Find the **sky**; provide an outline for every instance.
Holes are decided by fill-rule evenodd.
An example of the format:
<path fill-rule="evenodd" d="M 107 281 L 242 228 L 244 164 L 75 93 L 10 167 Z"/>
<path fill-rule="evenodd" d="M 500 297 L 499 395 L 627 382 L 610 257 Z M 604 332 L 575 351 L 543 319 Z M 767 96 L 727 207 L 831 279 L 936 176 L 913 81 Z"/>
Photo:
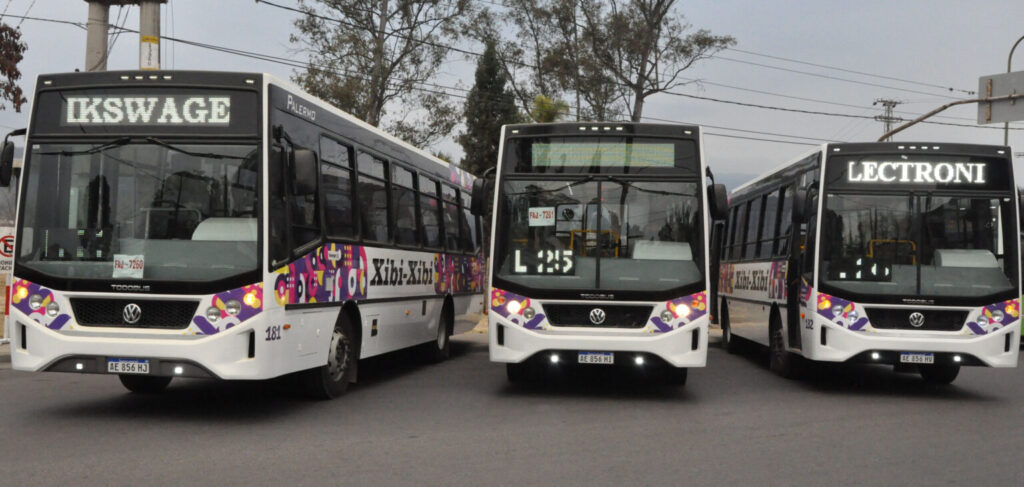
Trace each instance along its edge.
<path fill-rule="evenodd" d="M 898 99 L 897 115 L 909 119 L 955 99 L 976 97 L 979 76 L 1004 73 L 1010 46 L 1024 34 L 1024 3 L 1019 0 L 954 1 L 950 0 L 788 0 L 703 0 L 677 2 L 676 8 L 694 28 L 736 37 L 737 45 L 690 69 L 685 76 L 701 81 L 672 91 L 717 99 L 721 102 L 661 94 L 647 98 L 644 120 L 695 123 L 705 126 L 705 158 L 719 179 L 731 187 L 813 149 L 813 145 L 828 141 L 874 141 L 884 132 L 881 121 L 785 111 L 779 108 L 872 117 L 883 112 L 871 103 L 878 99 Z M 298 60 L 306 59 L 289 40 L 297 14 L 251 0 L 171 0 L 162 8 L 162 34 L 172 37 Z M 6 17 L 2 21 L 20 26 L 29 48 L 19 66 L 24 76 L 20 83 L 31 100 L 37 75 L 84 68 L 86 30 L 72 25 Z M 169 69 L 263 71 L 288 79 L 295 73 L 292 67 L 163 40 L 162 68 Z M 938 121 L 970 126 L 917 125 L 895 136 L 894 140 L 1002 144 L 1003 130 L 977 127 L 977 105 L 967 105 L 946 110 Z M 88 6 L 84 0 L 0 0 L 0 8 L 8 14 L 85 23 Z M 442 67 L 435 84 L 469 88 L 476 59 L 454 52 Z M 138 34 L 123 33 L 114 41 L 108 62 L 109 70 L 138 68 Z M 9 107 L 0 113 L 0 132 L 27 125 L 27 109 L 18 115 Z M 138 8 L 111 8 L 111 24 L 122 18 L 125 27 L 138 29 Z M 1024 161 L 1024 122 L 1010 132 L 1010 144 Z M 454 142 L 457 132 L 430 149 L 461 157 L 461 148 Z M 1016 70 L 1024 72 L 1024 45 L 1016 52 Z M 459 46 L 479 53 L 481 46 L 464 43 Z M 767 106 L 772 109 L 731 104 L 724 101 Z M 274 0 L 293 7 L 297 0 Z M 1024 183 L 1023 168 L 1016 179 Z"/>

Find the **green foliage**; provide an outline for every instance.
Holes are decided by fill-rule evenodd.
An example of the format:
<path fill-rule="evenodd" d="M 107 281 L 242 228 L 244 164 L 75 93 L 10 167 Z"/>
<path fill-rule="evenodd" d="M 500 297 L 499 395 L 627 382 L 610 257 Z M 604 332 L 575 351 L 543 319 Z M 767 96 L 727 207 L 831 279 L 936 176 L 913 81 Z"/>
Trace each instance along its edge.
<path fill-rule="evenodd" d="M 21 40 L 21 31 L 10 26 L 5 23 L 0 23 L 0 110 L 6 109 L 5 101 L 10 101 L 16 112 L 20 112 L 22 106 L 27 100 L 17 82 L 22 76 L 17 64 L 23 59 L 24 53 L 27 49 L 27 44 Z"/>
<path fill-rule="evenodd" d="M 294 75 L 293 80 L 310 93 L 375 126 L 381 125 L 391 106 L 401 105 L 405 110 L 391 115 L 388 130 L 417 145 L 428 144 L 449 133 L 457 122 L 458 110 L 447 97 L 423 90 L 423 84 L 432 79 L 461 35 L 456 21 L 470 11 L 470 0 L 299 0 L 299 6 L 306 14 L 294 22 L 298 30 L 289 40 L 310 55 L 308 68 Z M 414 114 L 424 115 L 417 119 Z"/>
<path fill-rule="evenodd" d="M 563 100 L 551 98 L 541 94 L 539 94 L 534 97 L 530 114 L 532 119 L 536 122 L 541 123 L 549 123 L 561 121 L 568 115 L 569 111 L 568 103 Z"/>
<path fill-rule="evenodd" d="M 464 112 L 466 131 L 457 138 L 465 153 L 460 165 L 473 174 L 480 175 L 483 171 L 496 165 L 500 135 L 502 125 L 519 122 L 521 118 L 516 107 L 515 97 L 511 91 L 506 88 L 507 80 L 505 72 L 501 67 L 494 40 L 486 43 L 483 55 L 479 58 L 475 74 L 475 83 L 467 97 Z"/>

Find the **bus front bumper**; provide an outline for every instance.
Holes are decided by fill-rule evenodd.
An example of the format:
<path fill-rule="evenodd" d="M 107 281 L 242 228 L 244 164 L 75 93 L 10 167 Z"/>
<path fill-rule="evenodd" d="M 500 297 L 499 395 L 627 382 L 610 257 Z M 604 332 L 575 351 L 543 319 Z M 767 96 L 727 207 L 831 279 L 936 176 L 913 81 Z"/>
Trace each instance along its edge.
<path fill-rule="evenodd" d="M 611 329 L 575 328 L 561 327 L 546 331 L 529 330 L 506 320 L 495 313 L 489 313 L 489 342 L 490 360 L 494 362 L 515 363 L 524 362 L 539 353 L 560 351 L 581 352 L 585 351 L 600 352 L 654 354 L 676 368 L 704 367 L 706 363 L 708 342 L 708 320 L 706 316 L 666 333 L 641 333 L 634 330 Z M 615 357 L 616 363 L 621 359 Z"/>
<path fill-rule="evenodd" d="M 255 330 L 261 320 L 256 317 L 228 330 L 209 336 L 186 336 L 178 332 L 144 329 L 99 328 L 73 333 L 52 331 L 13 309 L 10 316 L 12 369 L 37 372 L 45 371 L 107 374 L 110 359 L 145 360 L 149 365 L 148 375 L 260 380 L 279 376 L 281 371 L 272 370 L 267 366 L 273 363 Z"/>
<path fill-rule="evenodd" d="M 892 333 L 870 333 L 850 330 L 828 322 L 819 322 L 810 333 L 803 333 L 803 355 L 812 360 L 836 362 L 857 361 L 871 361 L 872 352 L 878 352 L 877 359 L 887 362 L 891 360 L 898 362 L 900 353 L 934 353 L 937 360 L 961 355 L 962 365 L 980 365 L 992 367 L 1017 367 L 1020 337 L 1018 326 L 1009 326 L 983 336 L 967 336 L 959 334 L 942 334 L 908 331 L 900 334 Z"/>

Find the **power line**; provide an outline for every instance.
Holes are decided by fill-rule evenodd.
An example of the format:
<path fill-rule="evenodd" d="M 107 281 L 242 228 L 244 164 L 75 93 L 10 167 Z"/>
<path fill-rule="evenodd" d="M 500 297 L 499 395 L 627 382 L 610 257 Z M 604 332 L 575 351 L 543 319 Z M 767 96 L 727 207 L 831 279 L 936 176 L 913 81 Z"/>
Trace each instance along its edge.
<path fill-rule="evenodd" d="M 670 95 L 734 105 L 789 112 L 827 116 L 866 119 L 875 119 L 871 116 L 819 111 L 790 108 L 735 101 L 669 91 L 663 92 Z M 943 122 L 929 121 L 925 121 L 920 123 L 981 129 L 1003 130 L 1003 128 Z M 1024 130 L 1024 128 L 1011 128 L 1011 130 Z"/>
<path fill-rule="evenodd" d="M 919 94 L 942 97 L 952 99 L 957 99 L 957 97 L 947 95 L 925 92 L 906 88 L 902 88 L 886 85 L 863 81 L 853 80 L 839 77 L 775 66 L 721 56 L 722 55 L 714 55 L 711 59 L 719 59 L 739 63 L 788 72 L 809 76 L 869 86 Z"/>
<path fill-rule="evenodd" d="M 24 14 L 26 16 L 28 15 L 34 6 L 36 2 L 36 0 L 32 0 L 32 2 L 26 10 Z M 23 18 L 22 18 L 16 27 L 20 29 L 21 24 L 23 23 L 25 19 Z"/>
<path fill-rule="evenodd" d="M 729 50 L 746 54 L 763 57 L 827 69 L 890 80 L 942 89 L 951 92 L 958 91 L 970 95 L 977 94 L 972 90 L 966 90 L 930 83 L 871 73 L 804 61 L 762 53 L 734 48 L 726 48 Z"/>
<path fill-rule="evenodd" d="M 789 141 L 774 139 L 759 138 L 743 136 L 731 135 L 709 132 L 704 132 L 705 135 L 738 139 L 769 142 L 810 146 L 816 146 L 821 144 L 816 144 L 803 142 Z"/>

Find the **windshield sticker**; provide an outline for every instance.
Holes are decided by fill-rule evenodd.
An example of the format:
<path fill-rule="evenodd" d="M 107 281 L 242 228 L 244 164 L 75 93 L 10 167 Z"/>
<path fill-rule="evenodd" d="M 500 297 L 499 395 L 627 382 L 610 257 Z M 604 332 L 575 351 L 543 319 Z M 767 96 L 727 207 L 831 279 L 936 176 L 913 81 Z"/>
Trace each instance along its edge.
<path fill-rule="evenodd" d="M 144 272 L 144 255 L 137 255 L 115 254 L 113 260 L 113 273 L 112 277 L 116 279 L 142 279 Z"/>
<path fill-rule="evenodd" d="M 528 212 L 529 218 L 529 226 L 533 227 L 538 226 L 551 226 L 555 225 L 555 207 L 531 207 Z"/>

